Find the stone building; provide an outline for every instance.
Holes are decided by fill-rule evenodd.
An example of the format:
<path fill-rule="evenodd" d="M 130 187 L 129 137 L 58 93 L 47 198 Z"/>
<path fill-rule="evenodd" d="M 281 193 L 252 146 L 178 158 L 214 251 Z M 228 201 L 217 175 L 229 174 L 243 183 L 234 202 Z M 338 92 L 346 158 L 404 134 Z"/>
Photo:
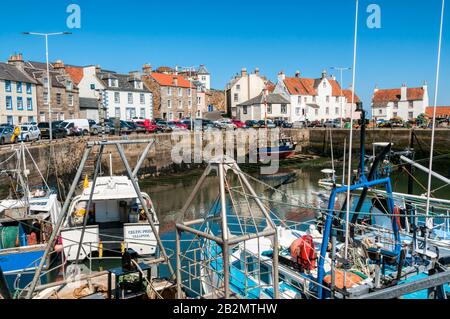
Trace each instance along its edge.
<path fill-rule="evenodd" d="M 36 90 L 37 81 L 23 70 L 23 63 L 21 55 L 11 56 L 9 63 L 0 63 L 0 124 L 8 123 L 12 125 L 16 125 L 27 122 L 32 122 L 36 121 L 37 113 L 37 88 Z"/>
<path fill-rule="evenodd" d="M 79 91 L 77 87 L 73 82 L 66 70 L 63 62 L 59 60 L 49 64 L 51 89 L 51 97 L 50 104 L 52 116 L 52 121 L 78 118 L 79 114 Z M 37 102 L 37 122 L 45 122 L 49 121 L 49 99 L 47 89 L 47 68 L 46 63 L 28 61 L 24 62 L 21 55 L 14 57 L 9 63 L 19 66 L 31 77 L 37 82 L 36 90 Z"/>
<path fill-rule="evenodd" d="M 197 91 L 194 84 L 176 71 L 169 68 L 160 68 L 155 72 L 152 71 L 152 67 L 147 64 L 143 66 L 143 74 L 142 79 L 153 95 L 154 117 L 169 120 L 179 120 L 185 117 L 196 117 L 200 108 L 197 104 Z"/>

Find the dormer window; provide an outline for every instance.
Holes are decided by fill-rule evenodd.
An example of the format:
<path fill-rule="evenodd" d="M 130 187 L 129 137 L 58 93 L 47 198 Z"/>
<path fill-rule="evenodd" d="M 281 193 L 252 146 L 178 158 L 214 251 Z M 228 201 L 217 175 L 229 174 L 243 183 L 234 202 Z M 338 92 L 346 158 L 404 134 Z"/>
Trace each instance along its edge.
<path fill-rule="evenodd" d="M 109 85 L 112 87 L 118 87 L 118 80 L 116 79 L 109 79 Z"/>
<path fill-rule="evenodd" d="M 67 81 L 66 85 L 66 89 L 69 90 L 73 90 L 73 83 L 71 81 Z"/>
<path fill-rule="evenodd" d="M 323 84 L 323 88 L 326 88 L 327 86 L 326 82 L 324 80 Z"/>
<path fill-rule="evenodd" d="M 135 88 L 136 89 L 142 89 L 143 87 L 142 82 L 140 81 L 136 81 L 134 82 Z"/>

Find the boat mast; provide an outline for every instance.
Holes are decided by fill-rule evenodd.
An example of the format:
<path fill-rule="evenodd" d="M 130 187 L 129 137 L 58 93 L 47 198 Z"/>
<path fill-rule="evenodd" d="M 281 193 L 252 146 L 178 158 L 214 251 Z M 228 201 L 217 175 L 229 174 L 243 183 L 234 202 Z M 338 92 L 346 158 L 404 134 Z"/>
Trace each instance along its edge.
<path fill-rule="evenodd" d="M 430 210 L 430 204 L 432 176 L 433 164 L 434 142 L 435 137 L 436 117 L 436 113 L 438 97 L 439 87 L 440 64 L 441 56 L 442 38 L 444 17 L 445 1 L 446 0 L 442 0 L 441 16 L 440 25 L 439 37 L 438 50 L 437 62 L 436 73 L 435 88 L 434 101 L 433 112 L 432 127 L 432 131 L 430 151 L 430 156 L 428 178 L 427 198 L 426 209 L 425 213 L 427 217 L 426 222 L 426 228 L 425 241 L 424 254 L 427 250 L 427 239 L 428 233 L 433 227 L 433 219 L 428 217 Z"/>

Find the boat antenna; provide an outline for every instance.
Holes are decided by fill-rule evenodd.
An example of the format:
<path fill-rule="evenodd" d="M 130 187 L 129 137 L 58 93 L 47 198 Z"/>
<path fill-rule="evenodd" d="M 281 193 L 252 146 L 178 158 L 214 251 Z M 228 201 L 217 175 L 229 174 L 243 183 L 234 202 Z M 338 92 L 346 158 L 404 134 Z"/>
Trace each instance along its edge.
<path fill-rule="evenodd" d="M 427 198 L 425 215 L 429 216 L 430 206 L 431 189 L 433 162 L 434 145 L 436 122 L 436 117 L 437 103 L 439 88 L 440 63 L 441 57 L 442 38 L 443 30 L 444 14 L 445 4 L 445 0 L 442 0 L 441 16 L 438 47 L 438 51 L 436 73 L 435 86 L 434 103 L 433 110 L 432 127 L 432 131 L 430 151 L 429 169 L 428 178 Z M 425 254 L 427 249 L 426 240 L 429 230 L 433 229 L 433 219 L 428 217 L 427 216 L 426 223 L 426 228 L 425 243 L 424 252 Z"/>
<path fill-rule="evenodd" d="M 347 200 L 345 222 L 345 240 L 344 259 L 346 263 L 348 256 L 349 236 L 349 227 L 350 205 L 350 199 L 352 174 L 352 164 L 351 160 L 352 156 L 353 132 L 353 125 L 352 121 L 353 117 L 353 106 L 350 109 L 350 119 L 349 144 L 348 158 L 347 187 Z M 355 15 L 354 38 L 353 56 L 352 79 L 352 96 L 351 105 L 353 105 L 355 100 L 356 74 L 356 64 L 357 46 L 358 24 L 358 16 L 359 0 L 356 0 L 355 7 Z M 344 266 L 344 287 L 345 289 L 346 278 L 347 272 Z"/>

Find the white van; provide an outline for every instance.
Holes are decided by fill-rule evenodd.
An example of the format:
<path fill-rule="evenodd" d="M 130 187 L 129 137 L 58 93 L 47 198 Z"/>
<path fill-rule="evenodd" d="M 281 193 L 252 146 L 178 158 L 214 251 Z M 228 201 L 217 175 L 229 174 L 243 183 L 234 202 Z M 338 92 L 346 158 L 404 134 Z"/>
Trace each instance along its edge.
<path fill-rule="evenodd" d="M 90 129 L 89 121 L 86 119 L 68 119 L 70 120 L 65 120 L 61 125 L 62 127 L 66 129 L 68 135 L 72 135 L 73 133 L 74 132 L 70 132 L 72 128 L 80 135 L 89 135 Z"/>

